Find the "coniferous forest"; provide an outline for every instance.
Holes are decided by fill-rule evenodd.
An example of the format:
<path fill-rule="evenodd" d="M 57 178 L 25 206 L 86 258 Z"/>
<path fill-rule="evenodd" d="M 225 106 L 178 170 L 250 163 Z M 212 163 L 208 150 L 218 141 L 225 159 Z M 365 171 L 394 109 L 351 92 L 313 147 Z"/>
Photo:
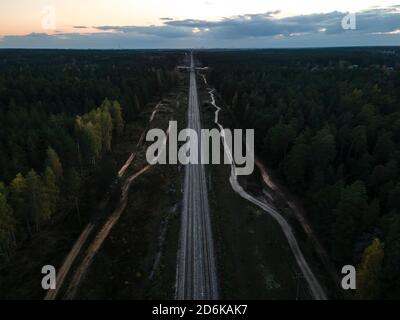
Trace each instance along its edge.
<path fill-rule="evenodd" d="M 180 54 L 139 51 L 130 52 L 118 51 L 1 50 L 0 56 L 0 268 L 3 279 L 7 279 L 8 269 L 1 268 L 12 262 L 19 248 L 26 247 L 34 236 L 63 223 L 66 216 L 72 216 L 75 221 L 81 223 L 81 214 L 86 212 L 90 215 L 99 200 L 103 198 L 116 178 L 117 166 L 111 152 L 113 145 L 124 134 L 124 124 L 140 116 L 143 108 L 151 101 L 160 97 L 176 85 L 175 67 Z"/>
<path fill-rule="evenodd" d="M 199 54 L 202 62 L 210 67 L 210 81 L 218 90 L 240 127 L 255 129 L 257 154 L 279 177 L 282 182 L 305 203 L 307 216 L 338 268 L 348 264 L 357 266 L 357 297 L 363 299 L 400 298 L 400 82 L 400 50 L 396 48 L 339 48 L 335 49 L 210 51 Z"/>
<path fill-rule="evenodd" d="M 357 290 L 351 298 L 362 299 L 399 299 L 400 293 L 400 49 L 388 47 L 374 48 L 358 48 L 271 50 L 195 50 L 196 63 L 209 67 L 197 72 L 197 82 L 201 83 L 200 74 L 207 77 L 209 88 L 214 88 L 222 109 L 223 119 L 230 119 L 234 128 L 255 129 L 255 153 L 284 188 L 302 204 L 306 218 L 338 271 L 345 265 L 355 265 L 357 270 Z M 17 281 L 16 290 L 0 291 L 0 298 L 19 298 L 42 297 L 43 291 L 27 271 L 33 260 L 41 255 L 41 245 L 50 248 L 45 257 L 59 254 L 56 259 L 60 264 L 87 222 L 98 218 L 99 207 L 109 215 L 116 207 L 104 209 L 103 200 L 122 198 L 118 177 L 121 161 L 117 162 L 114 150 L 116 145 L 137 129 L 125 151 L 124 157 L 147 125 L 136 128 L 138 118 L 145 124 L 154 106 L 165 117 L 157 124 L 163 126 L 173 117 L 180 120 L 180 126 L 186 125 L 188 74 L 176 67 L 190 62 L 188 52 L 161 50 L 0 50 L 0 288 L 11 287 Z M 141 251 L 134 258 L 141 267 L 156 256 L 169 266 L 165 292 L 159 296 L 171 298 L 170 292 L 174 282 L 180 220 L 166 208 L 159 209 L 168 217 L 161 222 L 140 206 L 146 197 L 151 199 L 153 187 L 157 193 L 160 208 L 171 194 L 181 199 L 182 170 L 176 168 L 172 175 L 164 169 L 156 172 L 158 187 L 148 181 L 136 189 L 141 198 L 132 200 L 131 207 L 147 214 L 136 218 L 133 214 L 133 227 L 127 229 L 145 242 Z M 146 278 L 146 293 L 150 298 L 157 289 L 152 278 L 136 270 L 132 274 L 134 278 Z M 206 114 L 209 95 L 202 83 L 199 90 L 202 104 L 202 120 L 211 126 Z M 210 194 L 212 219 L 218 221 L 217 203 L 225 196 Z M 168 238 L 173 245 L 163 253 L 157 252 L 159 238 Z M 230 225 L 219 226 L 216 241 L 218 247 L 225 233 L 230 235 Z M 241 203 L 232 214 L 240 215 L 250 205 Z M 180 202 L 174 200 L 173 211 L 180 212 Z M 221 189 L 230 189 L 227 178 Z M 212 171 L 210 185 L 216 188 Z M 173 98 L 165 99 L 174 90 Z M 246 214 L 242 221 L 251 221 Z M 93 275 L 102 274 L 96 268 Z M 147 281 L 155 288 L 148 289 Z M 57 253 L 60 242 L 63 248 Z"/>

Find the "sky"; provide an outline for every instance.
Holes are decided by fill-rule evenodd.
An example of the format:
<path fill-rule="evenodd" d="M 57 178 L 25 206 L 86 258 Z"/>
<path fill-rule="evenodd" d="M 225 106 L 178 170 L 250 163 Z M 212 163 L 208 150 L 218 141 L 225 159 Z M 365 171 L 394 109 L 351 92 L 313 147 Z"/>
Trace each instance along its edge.
<path fill-rule="evenodd" d="M 282 0 L 276 1 L 260 0 L 61 0 L 0 0 L 0 48 L 62 48 L 85 49 L 184 48 L 251 48 L 314 47 L 382 45 L 400 45 L 400 0 Z"/>

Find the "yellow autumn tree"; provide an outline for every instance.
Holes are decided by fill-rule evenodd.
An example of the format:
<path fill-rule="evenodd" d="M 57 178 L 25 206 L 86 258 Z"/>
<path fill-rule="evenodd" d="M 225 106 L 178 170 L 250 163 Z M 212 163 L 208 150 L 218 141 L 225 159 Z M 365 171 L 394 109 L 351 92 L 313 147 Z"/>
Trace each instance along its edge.
<path fill-rule="evenodd" d="M 379 239 L 375 238 L 372 242 L 371 245 L 366 248 L 363 254 L 362 260 L 360 264 L 357 269 L 357 282 L 356 299 L 363 300 L 370 300 L 375 298 L 379 295 L 380 289 L 380 276 L 383 258 L 384 256 L 384 249 L 383 245 Z"/>

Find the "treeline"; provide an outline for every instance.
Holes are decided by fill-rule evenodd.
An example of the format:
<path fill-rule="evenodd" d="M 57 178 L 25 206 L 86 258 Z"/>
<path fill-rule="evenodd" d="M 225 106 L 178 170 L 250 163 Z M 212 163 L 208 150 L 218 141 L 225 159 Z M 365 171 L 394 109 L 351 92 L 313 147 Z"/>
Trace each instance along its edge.
<path fill-rule="evenodd" d="M 399 49 L 394 49 L 389 52 L 377 49 L 332 49 L 318 50 L 231 52 L 206 52 L 201 54 L 200 59 L 211 67 L 210 81 L 216 87 L 242 127 L 255 129 L 257 152 L 270 167 L 274 169 L 289 188 L 304 199 L 309 218 L 340 269 L 345 264 L 358 265 L 358 289 L 355 297 L 368 299 L 377 298 L 400 298 L 400 90 Z"/>
<path fill-rule="evenodd" d="M 140 116 L 147 103 L 162 96 L 177 84 L 178 78 L 175 68 L 180 55 L 173 52 L 138 51 L 55 51 L 5 50 L 0 53 L 0 261 L 9 260 L 18 245 L 38 232 L 44 226 L 55 222 L 56 218 L 72 213 L 80 223 L 82 211 L 91 213 L 117 176 L 117 165 L 111 153 L 113 142 L 123 134 L 125 121 L 131 121 Z"/>

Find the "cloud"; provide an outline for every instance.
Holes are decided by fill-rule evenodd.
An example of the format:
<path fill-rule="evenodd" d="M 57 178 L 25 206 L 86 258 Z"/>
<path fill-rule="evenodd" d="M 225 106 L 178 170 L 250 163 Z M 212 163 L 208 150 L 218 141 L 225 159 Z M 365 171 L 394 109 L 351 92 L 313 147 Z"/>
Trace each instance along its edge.
<path fill-rule="evenodd" d="M 348 13 L 335 11 L 327 13 L 318 13 L 280 18 L 276 16 L 281 11 L 273 11 L 256 14 L 247 14 L 222 18 L 218 20 L 183 19 L 177 20 L 167 17 L 159 18 L 164 23 L 159 26 L 99 26 L 95 27 L 81 26 L 75 26 L 74 29 L 91 29 L 85 34 L 74 33 L 51 35 L 40 33 L 34 33 L 24 36 L 5 36 L 0 44 L 0 47 L 41 47 L 102 48 L 175 48 L 198 47 L 249 47 L 336 46 L 359 45 L 393 45 L 399 43 L 400 17 L 400 5 L 389 7 L 374 7 L 356 14 L 356 30 L 343 30 L 342 25 L 342 20 Z"/>
<path fill-rule="evenodd" d="M 131 33 L 139 35 L 146 35 L 159 37 L 166 38 L 176 38 L 185 37 L 190 35 L 190 31 L 183 28 L 172 27 L 160 26 L 101 26 L 93 28 L 95 29 L 103 31 L 108 31 L 124 33 Z"/>
<path fill-rule="evenodd" d="M 380 35 L 395 35 L 400 34 L 400 29 L 397 29 L 392 31 L 386 32 L 377 32 L 371 34 Z"/>
<path fill-rule="evenodd" d="M 169 26 L 195 28 L 209 28 L 214 36 L 220 38 L 240 39 L 246 37 L 264 37 L 280 35 L 288 36 L 292 34 L 305 33 L 317 33 L 323 30 L 327 34 L 335 34 L 348 32 L 348 30 L 344 30 L 341 23 L 343 18 L 347 13 L 335 11 L 329 13 L 302 15 L 283 18 L 277 18 L 274 16 L 280 12 L 278 11 L 259 14 L 254 14 L 242 15 L 223 19 L 219 21 L 195 20 L 190 19 L 169 21 L 165 24 Z M 400 12 L 391 6 L 390 8 L 376 9 L 364 11 L 357 14 L 357 32 L 361 33 L 382 32 L 388 32 L 400 28 Z"/>

